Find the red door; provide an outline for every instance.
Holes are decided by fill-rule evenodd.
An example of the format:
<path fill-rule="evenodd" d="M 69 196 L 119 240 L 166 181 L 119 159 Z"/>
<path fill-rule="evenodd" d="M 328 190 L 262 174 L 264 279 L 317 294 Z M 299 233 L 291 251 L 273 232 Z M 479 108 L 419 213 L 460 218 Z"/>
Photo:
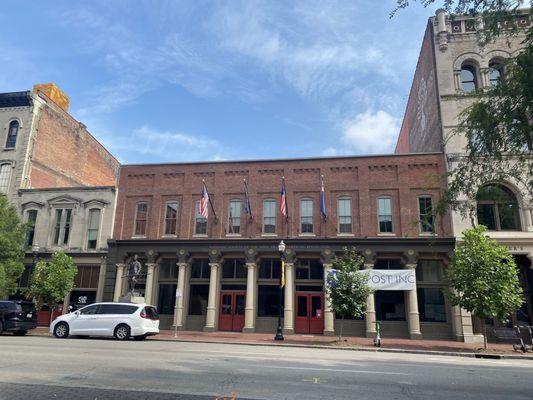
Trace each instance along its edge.
<path fill-rule="evenodd" d="M 298 293 L 297 291 L 296 297 L 295 333 L 299 333 L 322 334 L 324 329 L 323 312 L 323 295 L 318 293 Z"/>
<path fill-rule="evenodd" d="M 225 291 L 221 293 L 221 297 L 219 317 L 219 330 L 224 331 L 242 331 L 244 326 L 245 314 L 245 292 L 239 292 Z"/>

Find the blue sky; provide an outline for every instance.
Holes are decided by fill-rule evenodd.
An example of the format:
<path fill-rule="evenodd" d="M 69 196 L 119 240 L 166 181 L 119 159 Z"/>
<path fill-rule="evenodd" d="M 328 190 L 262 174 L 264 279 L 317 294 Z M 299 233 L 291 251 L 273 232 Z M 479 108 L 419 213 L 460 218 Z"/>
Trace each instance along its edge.
<path fill-rule="evenodd" d="M 389 13 L 394 7 L 395 0 L 295 1 L 247 1 L 65 0 L 42 0 L 23 5 L 20 0 L 3 0 L 0 12 L 0 92 L 29 90 L 34 83 L 55 82 L 71 99 L 70 112 L 122 162 L 129 163 L 323 156 L 393 152 L 427 20 L 434 12 L 416 4 L 389 20 Z"/>

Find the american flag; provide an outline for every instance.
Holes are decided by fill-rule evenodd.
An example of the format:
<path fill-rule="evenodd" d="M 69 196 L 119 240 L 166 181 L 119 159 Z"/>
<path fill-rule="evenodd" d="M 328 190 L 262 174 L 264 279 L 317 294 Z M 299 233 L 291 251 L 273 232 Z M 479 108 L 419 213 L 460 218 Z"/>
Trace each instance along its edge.
<path fill-rule="evenodd" d="M 287 217 L 288 213 L 287 212 L 287 201 L 286 197 L 285 182 L 283 177 L 282 180 L 281 192 L 280 205 L 280 210 L 281 214 L 285 217 Z"/>
<path fill-rule="evenodd" d="M 208 218 L 208 214 L 209 196 L 207 189 L 204 182 L 200 201 L 199 206 L 199 214 L 205 218 Z"/>

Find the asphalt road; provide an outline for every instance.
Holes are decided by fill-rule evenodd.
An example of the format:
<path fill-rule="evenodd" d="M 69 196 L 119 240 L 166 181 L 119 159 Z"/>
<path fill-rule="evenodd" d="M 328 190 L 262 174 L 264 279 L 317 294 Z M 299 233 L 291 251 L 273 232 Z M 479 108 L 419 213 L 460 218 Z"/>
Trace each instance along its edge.
<path fill-rule="evenodd" d="M 46 337 L 16 337 L 4 334 L 0 339 L 0 400 L 35 399 L 88 399 L 92 400 L 125 399 L 169 399 L 198 400 L 220 398 L 231 399 L 233 392 L 237 399 L 415 399 L 533 399 L 533 360 L 487 360 L 450 357 L 278 347 L 170 342 L 150 340 L 143 342 L 119 342 L 111 340 L 75 339 L 60 340 Z"/>

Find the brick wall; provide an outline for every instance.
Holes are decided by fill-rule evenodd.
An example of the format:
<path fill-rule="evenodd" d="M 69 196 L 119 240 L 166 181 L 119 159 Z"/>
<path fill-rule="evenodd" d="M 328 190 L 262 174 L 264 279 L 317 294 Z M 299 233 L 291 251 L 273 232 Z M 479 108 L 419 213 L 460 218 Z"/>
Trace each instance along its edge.
<path fill-rule="evenodd" d="M 230 199 L 241 199 L 244 206 L 243 179 L 247 179 L 254 219 L 250 221 L 242 211 L 241 233 L 243 238 L 258 238 L 262 236 L 262 205 L 265 198 L 274 198 L 277 202 L 277 232 L 280 237 L 296 237 L 300 235 L 299 204 L 301 198 L 312 198 L 314 203 L 314 232 L 317 237 L 337 237 L 337 197 L 348 196 L 352 198 L 353 232 L 355 237 L 378 237 L 377 210 L 377 197 L 390 196 L 393 201 L 393 212 L 394 232 L 396 237 L 419 237 L 417 195 L 430 194 L 437 203 L 444 183 L 442 177 L 444 171 L 442 154 L 421 154 L 276 161 L 234 162 L 152 165 L 126 165 L 121 168 L 115 222 L 114 239 L 130 239 L 133 235 L 136 204 L 142 201 L 148 203 L 148 224 L 146 234 L 146 239 L 161 239 L 163 234 L 165 201 L 178 200 L 178 238 L 186 239 L 194 236 L 194 205 L 200 198 L 203 178 L 207 184 L 218 218 L 215 223 L 211 209 L 208 224 L 208 237 L 213 238 L 226 238 L 228 231 L 228 211 Z M 288 225 L 279 214 L 279 195 L 282 175 L 285 177 L 288 200 L 289 218 Z M 324 223 L 320 217 L 320 177 L 322 173 L 324 177 L 328 218 Z M 449 220 L 439 217 L 437 223 L 437 233 L 440 237 L 449 235 Z"/>
<path fill-rule="evenodd" d="M 86 129 L 84 125 L 78 122 L 65 112 L 52 104 L 47 104 L 42 107 L 38 123 L 38 129 L 34 146 L 30 176 L 32 188 L 87 186 L 115 186 L 119 163 Z"/>

